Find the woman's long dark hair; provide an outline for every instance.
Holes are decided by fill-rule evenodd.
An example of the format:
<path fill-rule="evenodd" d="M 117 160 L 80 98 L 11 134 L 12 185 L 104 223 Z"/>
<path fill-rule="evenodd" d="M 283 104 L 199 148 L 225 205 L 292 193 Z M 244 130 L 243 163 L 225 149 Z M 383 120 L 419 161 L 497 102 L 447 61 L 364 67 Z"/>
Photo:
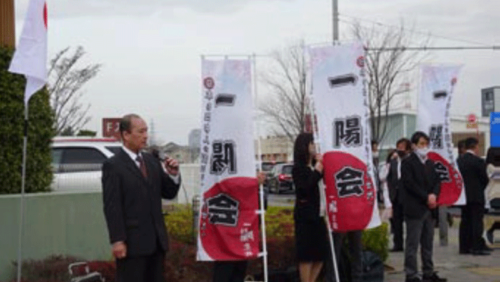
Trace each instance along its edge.
<path fill-rule="evenodd" d="M 315 141 L 314 140 L 313 135 L 310 133 L 303 133 L 299 134 L 295 141 L 294 148 L 294 163 L 297 164 L 307 166 L 310 158 L 309 148 L 309 144 L 310 144 Z"/>
<path fill-rule="evenodd" d="M 491 164 L 496 167 L 500 167 L 500 148 L 494 147 L 490 147 L 488 150 L 486 160 L 486 164 Z"/>
<path fill-rule="evenodd" d="M 398 152 L 396 151 L 398 150 L 391 150 L 388 155 L 386 159 L 386 163 L 390 163 L 392 159 L 393 154 Z"/>

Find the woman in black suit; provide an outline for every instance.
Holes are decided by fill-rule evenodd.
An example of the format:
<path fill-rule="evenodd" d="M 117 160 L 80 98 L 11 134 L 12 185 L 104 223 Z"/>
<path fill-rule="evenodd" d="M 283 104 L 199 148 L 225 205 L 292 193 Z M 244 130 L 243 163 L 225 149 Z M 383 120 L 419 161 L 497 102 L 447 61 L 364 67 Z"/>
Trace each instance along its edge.
<path fill-rule="evenodd" d="M 323 168 L 321 155 L 316 155 L 312 134 L 302 133 L 297 137 L 294 148 L 294 166 L 292 172 L 293 179 L 296 190 L 296 200 L 294 212 L 296 246 L 301 282 L 315 282 L 320 272 L 328 253 L 327 229 L 324 221 L 320 216 L 320 196 L 318 183 L 322 178 Z"/>

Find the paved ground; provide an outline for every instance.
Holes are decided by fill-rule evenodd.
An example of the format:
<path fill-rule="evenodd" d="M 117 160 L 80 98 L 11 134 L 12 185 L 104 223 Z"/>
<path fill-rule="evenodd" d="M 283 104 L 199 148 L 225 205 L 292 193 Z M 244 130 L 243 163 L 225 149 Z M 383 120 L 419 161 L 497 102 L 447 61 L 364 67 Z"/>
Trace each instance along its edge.
<path fill-rule="evenodd" d="M 449 245 L 445 247 L 439 246 L 439 239 L 437 233 L 434 243 L 434 262 L 436 271 L 439 271 L 439 275 L 448 278 L 449 282 L 500 282 L 500 243 L 495 245 L 496 249 L 491 256 L 482 257 L 482 256 L 458 255 L 458 228 L 449 229 Z M 393 272 L 387 272 L 385 281 L 390 282 L 396 282 L 404 281 L 404 257 L 402 253 L 391 253 L 389 258 L 387 264 L 395 268 Z M 495 233 L 498 239 L 500 232 Z M 419 259 L 419 266 L 421 265 Z"/>
<path fill-rule="evenodd" d="M 458 255 L 458 229 L 459 219 L 455 218 L 454 227 L 449 229 L 448 246 L 444 247 L 439 245 L 439 230 L 435 228 L 434 255 L 435 270 L 439 272 L 439 275 L 448 278 L 448 282 L 500 282 L 500 231 L 496 232 L 497 243 L 495 246 L 496 249 L 491 256 L 482 257 L 484 256 Z M 395 270 L 386 272 L 385 279 L 386 282 L 405 282 L 404 267 L 404 257 L 403 253 L 391 253 L 386 265 L 392 266 Z M 294 194 L 269 194 L 269 201 L 272 206 L 293 206 L 295 198 Z"/>

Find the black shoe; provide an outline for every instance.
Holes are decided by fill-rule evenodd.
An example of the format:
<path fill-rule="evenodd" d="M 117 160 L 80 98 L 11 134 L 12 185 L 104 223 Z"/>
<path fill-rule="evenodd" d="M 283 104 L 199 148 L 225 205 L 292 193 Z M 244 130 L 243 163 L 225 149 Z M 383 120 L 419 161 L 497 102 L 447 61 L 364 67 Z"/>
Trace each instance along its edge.
<path fill-rule="evenodd" d="M 488 247 L 489 246 L 483 246 L 482 250 L 488 252 L 493 252 L 494 250 L 493 249 Z"/>
<path fill-rule="evenodd" d="M 447 280 L 446 278 L 442 278 L 437 275 L 437 273 L 434 273 L 430 276 L 428 276 L 424 275 L 422 282 L 447 282 Z"/>
<path fill-rule="evenodd" d="M 416 277 L 414 278 L 406 278 L 405 282 L 422 282 L 422 280 L 420 278 Z"/>
<path fill-rule="evenodd" d="M 472 255 L 477 256 L 487 256 L 491 255 L 490 253 L 483 250 L 475 250 L 477 251 L 472 251 Z"/>
<path fill-rule="evenodd" d="M 459 254 L 462 255 L 468 255 L 472 254 L 472 251 L 468 250 L 470 251 L 459 251 Z"/>

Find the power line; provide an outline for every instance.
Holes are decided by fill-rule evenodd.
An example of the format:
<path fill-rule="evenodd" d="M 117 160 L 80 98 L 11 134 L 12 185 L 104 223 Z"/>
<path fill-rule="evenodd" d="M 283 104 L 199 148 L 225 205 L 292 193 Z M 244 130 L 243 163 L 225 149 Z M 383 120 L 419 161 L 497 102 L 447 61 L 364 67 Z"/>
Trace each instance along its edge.
<path fill-rule="evenodd" d="M 405 28 L 402 28 L 406 31 L 411 32 L 418 34 L 439 38 L 447 40 L 472 44 L 486 46 L 488 46 L 488 44 L 483 43 L 475 41 L 456 38 L 437 34 L 434 34 L 430 32 L 426 32 L 418 30 L 413 30 Z M 378 21 L 370 20 L 352 16 L 344 14 L 340 14 L 341 17 L 351 18 L 352 19 L 364 22 L 370 22 L 370 23 L 389 28 L 397 28 L 399 29 L 403 27 L 399 26 L 398 28 L 398 26 L 382 23 Z M 353 22 L 350 23 L 353 24 Z"/>
<path fill-rule="evenodd" d="M 361 23 L 359 22 L 352 21 L 343 19 L 340 19 L 341 22 L 352 25 L 353 26 L 358 24 L 363 27 L 367 28 L 371 28 L 374 26 L 369 26 Z M 415 40 L 411 38 L 407 38 L 407 40 L 411 43 L 418 45 L 421 44 Z"/>
<path fill-rule="evenodd" d="M 366 48 L 367 51 L 422 51 L 432 51 L 455 50 L 485 50 L 500 51 L 500 46 L 496 46 L 494 45 L 492 46 L 453 46 L 431 47 L 414 47 L 410 46 L 406 47 L 398 47 L 390 48 L 392 47 L 370 48 Z"/>

